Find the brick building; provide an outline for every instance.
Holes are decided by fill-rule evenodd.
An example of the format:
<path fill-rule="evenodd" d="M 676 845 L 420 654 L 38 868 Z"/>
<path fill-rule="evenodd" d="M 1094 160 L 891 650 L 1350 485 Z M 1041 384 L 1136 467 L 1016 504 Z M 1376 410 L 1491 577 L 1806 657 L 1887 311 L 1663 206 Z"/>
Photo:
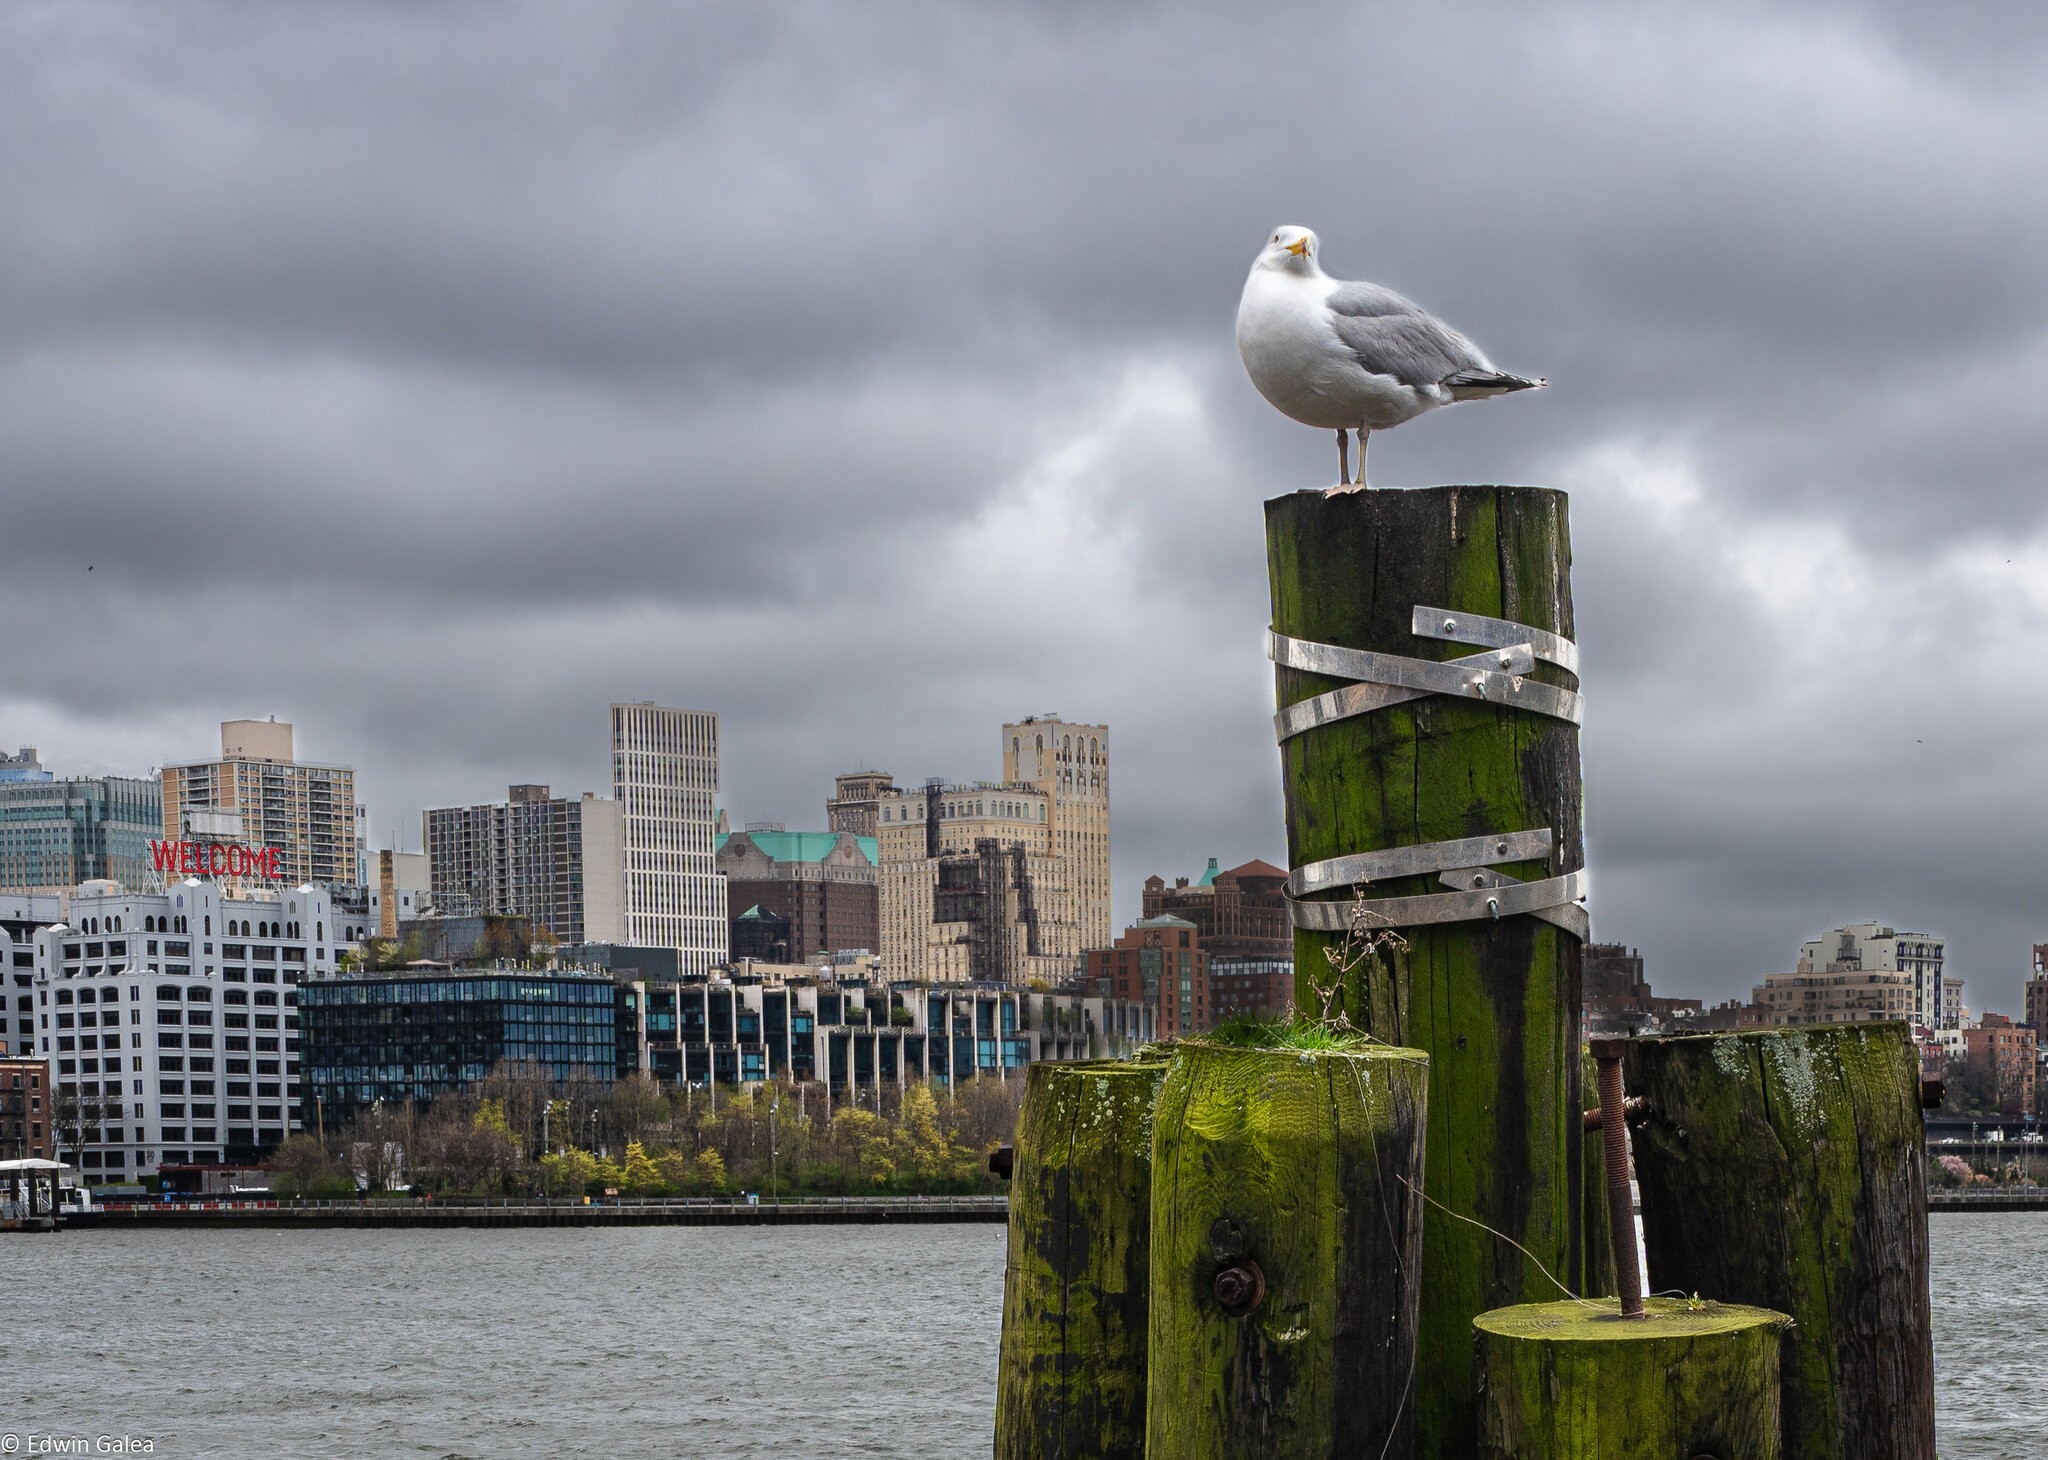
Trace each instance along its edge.
<path fill-rule="evenodd" d="M 37 1159 L 56 1159 L 49 1064 L 43 1059 L 0 1058 L 0 1160 Z"/>
<path fill-rule="evenodd" d="M 1688 1021 L 1702 1014 L 1702 1001 L 1695 998 L 1662 998 L 1655 996 L 1644 972 L 1644 961 L 1639 951 L 1620 944 L 1589 943 L 1585 946 L 1582 961 L 1582 1014 L 1586 1031 L 1654 1031 L 1680 1020 Z"/>
<path fill-rule="evenodd" d="M 727 906 L 741 917 L 753 910 L 787 920 L 786 946 L 777 962 L 804 963 L 841 950 L 876 950 L 881 942 L 878 903 L 878 870 L 875 838 L 846 832 L 790 832 L 777 827 L 761 827 L 719 836 L 715 864 L 727 882 Z M 737 958 L 743 934 L 751 949 L 759 943 L 760 927 L 741 930 L 735 916 L 729 944 Z"/>
<path fill-rule="evenodd" d="M 2033 973 L 2025 986 L 2024 1023 L 2034 1032 L 2037 1048 L 2048 1047 L 2048 944 L 2033 945 Z"/>
<path fill-rule="evenodd" d="M 2034 1030 L 2023 1025 L 2016 1025 L 2006 1016 L 1986 1012 L 1979 1026 L 1962 1031 L 1965 1057 L 1971 1059 L 1985 1058 L 1989 1061 L 2000 1105 L 2029 1112 L 2034 1108 L 2036 1076 L 2036 1040 Z"/>
<path fill-rule="evenodd" d="M 1213 856 L 1200 880 L 1179 877 L 1171 887 L 1156 875 L 1144 881 L 1141 915 L 1147 919 L 1167 915 L 1191 921 L 1212 961 L 1241 958 L 1258 960 L 1293 959 L 1293 934 L 1284 897 L 1287 872 L 1259 859 L 1222 872 Z"/>
<path fill-rule="evenodd" d="M 1100 997 L 1141 1003 L 1155 1009 L 1158 1032 L 1163 1037 L 1201 1033 L 1215 1022 L 1209 992 L 1209 959 L 1196 926 L 1188 920 L 1170 916 L 1148 917 L 1131 926 L 1110 948 L 1086 951 L 1084 978 Z"/>

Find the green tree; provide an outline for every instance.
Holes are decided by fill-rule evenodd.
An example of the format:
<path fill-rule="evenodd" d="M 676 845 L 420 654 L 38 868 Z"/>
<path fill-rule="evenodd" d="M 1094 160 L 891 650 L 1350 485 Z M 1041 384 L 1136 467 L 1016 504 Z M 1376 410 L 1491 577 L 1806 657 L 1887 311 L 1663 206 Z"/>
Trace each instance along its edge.
<path fill-rule="evenodd" d="M 722 1194 L 726 1189 L 727 1176 L 725 1163 L 718 1150 L 709 1148 L 699 1152 L 692 1164 L 693 1185 L 702 1194 Z"/>
<path fill-rule="evenodd" d="M 628 1142 L 623 1165 L 620 1189 L 627 1195 L 654 1195 L 660 1193 L 664 1185 L 660 1171 L 639 1139 Z"/>

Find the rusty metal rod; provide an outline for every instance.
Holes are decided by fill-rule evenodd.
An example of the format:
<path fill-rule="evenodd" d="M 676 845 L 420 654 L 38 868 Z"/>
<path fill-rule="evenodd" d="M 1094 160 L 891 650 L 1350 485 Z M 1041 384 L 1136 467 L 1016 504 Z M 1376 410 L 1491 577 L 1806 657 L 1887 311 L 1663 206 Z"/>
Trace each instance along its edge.
<path fill-rule="evenodd" d="M 1646 1318 L 1641 1282 L 1639 1254 L 1630 1187 L 1626 1125 L 1621 1063 L 1626 1041 L 1619 1039 L 1600 1039 L 1589 1042 L 1597 1064 L 1611 1237 L 1622 1318 Z"/>

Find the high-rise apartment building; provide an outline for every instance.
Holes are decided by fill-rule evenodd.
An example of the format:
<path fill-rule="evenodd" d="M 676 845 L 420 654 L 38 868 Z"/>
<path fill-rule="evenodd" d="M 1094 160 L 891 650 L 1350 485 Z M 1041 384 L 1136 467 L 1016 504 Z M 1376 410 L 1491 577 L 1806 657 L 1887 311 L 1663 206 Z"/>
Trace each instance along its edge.
<path fill-rule="evenodd" d="M 35 760 L 33 750 L 10 760 L 22 774 L 0 779 L 0 890 L 24 893 L 62 893 L 87 880 L 111 879 L 140 886 L 150 866 L 149 843 L 162 829 L 161 790 L 154 780 L 120 777 L 56 779 L 36 765 L 32 769 L 19 762 Z"/>
<path fill-rule="evenodd" d="M 1907 975 L 1912 979 L 1912 1001 L 1902 1017 L 1931 1030 L 1959 1027 L 1961 1014 L 1960 982 L 1943 978 L 1944 940 L 1929 933 L 1900 931 L 1880 923 L 1869 922 L 1836 928 L 1802 945 L 1797 972 L 1801 976 L 1843 973 L 1895 973 Z"/>
<path fill-rule="evenodd" d="M 422 819 L 434 904 L 442 912 L 515 915 L 545 929 L 563 944 L 625 941 L 621 873 L 623 838 L 619 803 L 587 793 L 580 798 L 552 798 L 546 785 L 510 786 L 506 802 L 426 810 Z"/>
<path fill-rule="evenodd" d="M 728 933 L 726 889 L 716 870 L 718 763 L 718 722 L 716 714 L 640 703 L 610 705 L 613 788 L 621 819 L 621 882 L 625 943 L 678 949 L 681 973 L 706 973 L 726 961 Z"/>
<path fill-rule="evenodd" d="M 1060 866 L 1060 877 L 1041 911 L 1045 923 L 1048 954 L 1078 962 L 1084 949 L 1106 947 L 1112 935 L 1110 881 L 1110 757 L 1107 725 L 1067 723 L 1052 713 L 1003 726 L 1003 782 L 1033 785 L 1048 797 L 1050 852 Z"/>
<path fill-rule="evenodd" d="M 360 813 L 356 800 L 353 768 L 296 761 L 291 724 L 273 721 L 236 720 L 222 723 L 220 759 L 165 766 L 161 773 L 161 836 L 174 841 L 195 835 L 228 837 L 279 852 L 278 882 L 352 887 L 357 879 Z"/>

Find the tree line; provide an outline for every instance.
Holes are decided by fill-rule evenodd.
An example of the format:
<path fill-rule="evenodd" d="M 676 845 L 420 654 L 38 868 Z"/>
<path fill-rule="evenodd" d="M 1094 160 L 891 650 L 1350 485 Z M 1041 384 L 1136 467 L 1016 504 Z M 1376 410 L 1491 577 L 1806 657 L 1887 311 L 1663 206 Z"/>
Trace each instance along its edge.
<path fill-rule="evenodd" d="M 774 1196 L 962 1194 L 1002 1190 L 987 1168 L 987 1156 L 1012 1137 L 1023 1081 L 974 1080 L 955 1087 L 924 1082 L 833 1099 L 821 1084 L 781 1081 L 737 1087 L 664 1089 L 642 1074 L 610 1084 L 554 1081 L 543 1071 L 507 1065 L 467 1091 L 443 1096 L 429 1107 L 378 1105 L 330 1128 L 291 1136 L 273 1155 L 272 1191 L 281 1196 L 336 1197 L 401 1190 L 432 1196 Z"/>

